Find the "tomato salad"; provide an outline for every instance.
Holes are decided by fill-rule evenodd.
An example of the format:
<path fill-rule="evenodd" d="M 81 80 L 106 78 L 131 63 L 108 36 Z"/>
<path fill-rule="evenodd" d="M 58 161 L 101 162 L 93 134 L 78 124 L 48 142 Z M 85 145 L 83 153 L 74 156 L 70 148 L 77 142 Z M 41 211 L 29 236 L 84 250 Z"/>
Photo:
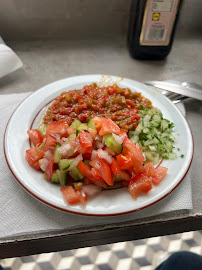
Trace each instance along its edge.
<path fill-rule="evenodd" d="M 42 133 L 37 129 L 28 130 L 29 137 L 33 145 L 30 149 L 26 151 L 26 159 L 32 168 L 43 171 L 45 180 L 51 183 L 58 184 L 62 187 L 60 189 L 67 202 L 71 205 L 79 203 L 86 203 L 88 198 L 95 195 L 104 189 L 108 189 L 120 187 L 127 187 L 133 198 L 136 199 L 140 193 L 148 193 L 152 188 L 153 184 L 157 185 L 163 180 L 167 173 L 167 168 L 159 166 L 155 169 L 152 162 L 144 163 L 145 159 L 139 144 L 134 144 L 128 137 L 126 132 L 110 119 L 102 117 L 95 116 L 86 123 L 82 123 L 77 119 L 69 126 L 68 121 L 49 122 Z"/>

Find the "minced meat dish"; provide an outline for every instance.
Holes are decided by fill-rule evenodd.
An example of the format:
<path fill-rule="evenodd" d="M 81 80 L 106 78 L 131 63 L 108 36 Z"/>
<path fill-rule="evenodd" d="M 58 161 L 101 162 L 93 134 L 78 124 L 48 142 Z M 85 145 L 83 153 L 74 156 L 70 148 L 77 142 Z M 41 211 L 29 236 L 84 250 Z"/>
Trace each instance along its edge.
<path fill-rule="evenodd" d="M 48 124 L 49 122 L 65 120 L 68 121 L 69 125 L 75 120 L 78 119 L 83 123 L 87 123 L 89 119 L 95 116 L 99 116 L 111 119 L 125 131 L 134 130 L 137 126 L 140 118 L 137 112 L 142 108 L 152 108 L 152 104 L 151 101 L 143 97 L 140 93 L 134 92 L 127 88 L 120 88 L 115 84 L 112 86 L 102 87 L 96 86 L 98 85 L 94 83 L 90 85 L 86 85 L 80 90 L 73 90 L 66 92 L 61 93 L 61 95 L 55 99 L 51 105 L 47 110 L 45 115 L 43 119 L 43 124 Z"/>

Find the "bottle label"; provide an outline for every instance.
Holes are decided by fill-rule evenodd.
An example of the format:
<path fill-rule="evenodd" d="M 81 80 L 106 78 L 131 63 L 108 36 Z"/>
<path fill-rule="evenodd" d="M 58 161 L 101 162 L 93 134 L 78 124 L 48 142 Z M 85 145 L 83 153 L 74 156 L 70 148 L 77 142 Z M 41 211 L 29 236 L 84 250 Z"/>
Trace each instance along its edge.
<path fill-rule="evenodd" d="M 142 29 L 140 37 L 140 45 L 157 46 L 166 46 L 169 44 L 177 12 L 179 1 L 180 0 L 147 0 L 143 19 Z"/>

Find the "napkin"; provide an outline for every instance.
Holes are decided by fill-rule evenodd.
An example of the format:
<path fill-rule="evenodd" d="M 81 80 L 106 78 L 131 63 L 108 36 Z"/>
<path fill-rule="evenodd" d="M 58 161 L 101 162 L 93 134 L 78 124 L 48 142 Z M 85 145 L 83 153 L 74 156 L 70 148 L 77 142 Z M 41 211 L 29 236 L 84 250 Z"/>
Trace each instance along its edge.
<path fill-rule="evenodd" d="M 23 94 L 0 95 L 0 161 L 0 207 L 1 211 L 0 218 L 0 241 L 4 238 L 8 239 L 13 237 L 22 236 L 26 234 L 34 235 L 38 233 L 59 230 L 65 230 L 65 232 L 79 232 L 124 226 L 131 225 L 135 223 L 147 220 L 152 216 L 156 219 L 161 219 L 163 214 L 167 213 L 167 218 L 170 212 L 172 213 L 172 217 L 179 217 L 179 210 L 188 210 L 192 209 L 192 200 L 191 183 L 189 173 L 179 186 L 169 195 L 157 203 L 149 207 L 139 211 L 124 215 L 108 217 L 100 217 L 82 216 L 63 212 L 50 207 L 46 205 L 34 198 L 22 188 L 10 172 L 5 159 L 3 151 L 3 136 L 5 128 L 11 114 L 19 103 L 27 97 L 31 93 L 21 93 Z"/>
<path fill-rule="evenodd" d="M 0 78 L 22 67 L 22 62 L 19 58 L 13 51 L 12 49 L 5 45 L 1 37 L 0 38 Z"/>

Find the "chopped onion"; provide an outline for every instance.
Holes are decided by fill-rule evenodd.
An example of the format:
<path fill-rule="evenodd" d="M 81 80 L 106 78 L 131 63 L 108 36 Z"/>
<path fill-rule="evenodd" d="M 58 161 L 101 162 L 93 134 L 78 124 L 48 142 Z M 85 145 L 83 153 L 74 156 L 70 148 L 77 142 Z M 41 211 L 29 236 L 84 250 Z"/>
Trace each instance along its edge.
<path fill-rule="evenodd" d="M 92 160 L 94 160 L 97 156 L 97 151 L 96 150 L 92 150 L 91 159 Z"/>
<path fill-rule="evenodd" d="M 82 191 L 88 196 L 93 196 L 101 192 L 102 188 L 93 184 L 89 184 L 91 185 L 86 185 L 82 186 Z"/>
<path fill-rule="evenodd" d="M 98 134 L 95 136 L 95 140 L 98 141 L 102 142 L 100 141 L 102 141 L 102 137 Z"/>
<path fill-rule="evenodd" d="M 121 136 L 117 135 L 113 133 L 112 134 L 112 135 L 114 139 L 118 144 L 122 144 L 124 139 L 126 136 L 125 135 Z"/>
<path fill-rule="evenodd" d="M 43 171 L 46 171 L 49 161 L 47 158 L 44 158 L 40 167 Z"/>
<path fill-rule="evenodd" d="M 69 138 L 62 137 L 61 141 L 66 142 L 68 139 Z"/>
<path fill-rule="evenodd" d="M 141 148 L 139 144 L 137 142 L 136 144 L 136 148 L 139 150 L 141 150 Z"/>
<path fill-rule="evenodd" d="M 48 150 L 44 153 L 44 157 L 49 160 L 50 159 L 54 156 L 53 155 L 50 150 Z"/>
<path fill-rule="evenodd" d="M 83 160 L 82 154 L 79 155 L 74 159 L 69 168 L 70 171 L 77 166 L 79 162 Z"/>
<path fill-rule="evenodd" d="M 79 150 L 79 146 L 81 145 L 77 145 L 74 149 L 74 153 L 75 153 Z"/>
<path fill-rule="evenodd" d="M 104 144 L 103 143 L 99 141 L 95 141 L 95 146 L 99 149 L 103 148 L 104 146 Z"/>
<path fill-rule="evenodd" d="M 60 134 L 58 133 L 51 133 L 52 136 L 55 137 L 57 142 L 61 141 L 60 140 Z"/>
<path fill-rule="evenodd" d="M 68 153 L 66 152 L 72 148 L 73 147 L 69 144 L 64 144 L 58 148 L 58 152 L 61 154 L 63 154 Z"/>
<path fill-rule="evenodd" d="M 108 154 L 108 152 L 104 151 L 101 149 L 100 148 L 97 152 L 98 156 L 102 159 L 103 159 L 109 164 L 113 163 L 112 162 L 112 158 L 111 155 Z"/>

